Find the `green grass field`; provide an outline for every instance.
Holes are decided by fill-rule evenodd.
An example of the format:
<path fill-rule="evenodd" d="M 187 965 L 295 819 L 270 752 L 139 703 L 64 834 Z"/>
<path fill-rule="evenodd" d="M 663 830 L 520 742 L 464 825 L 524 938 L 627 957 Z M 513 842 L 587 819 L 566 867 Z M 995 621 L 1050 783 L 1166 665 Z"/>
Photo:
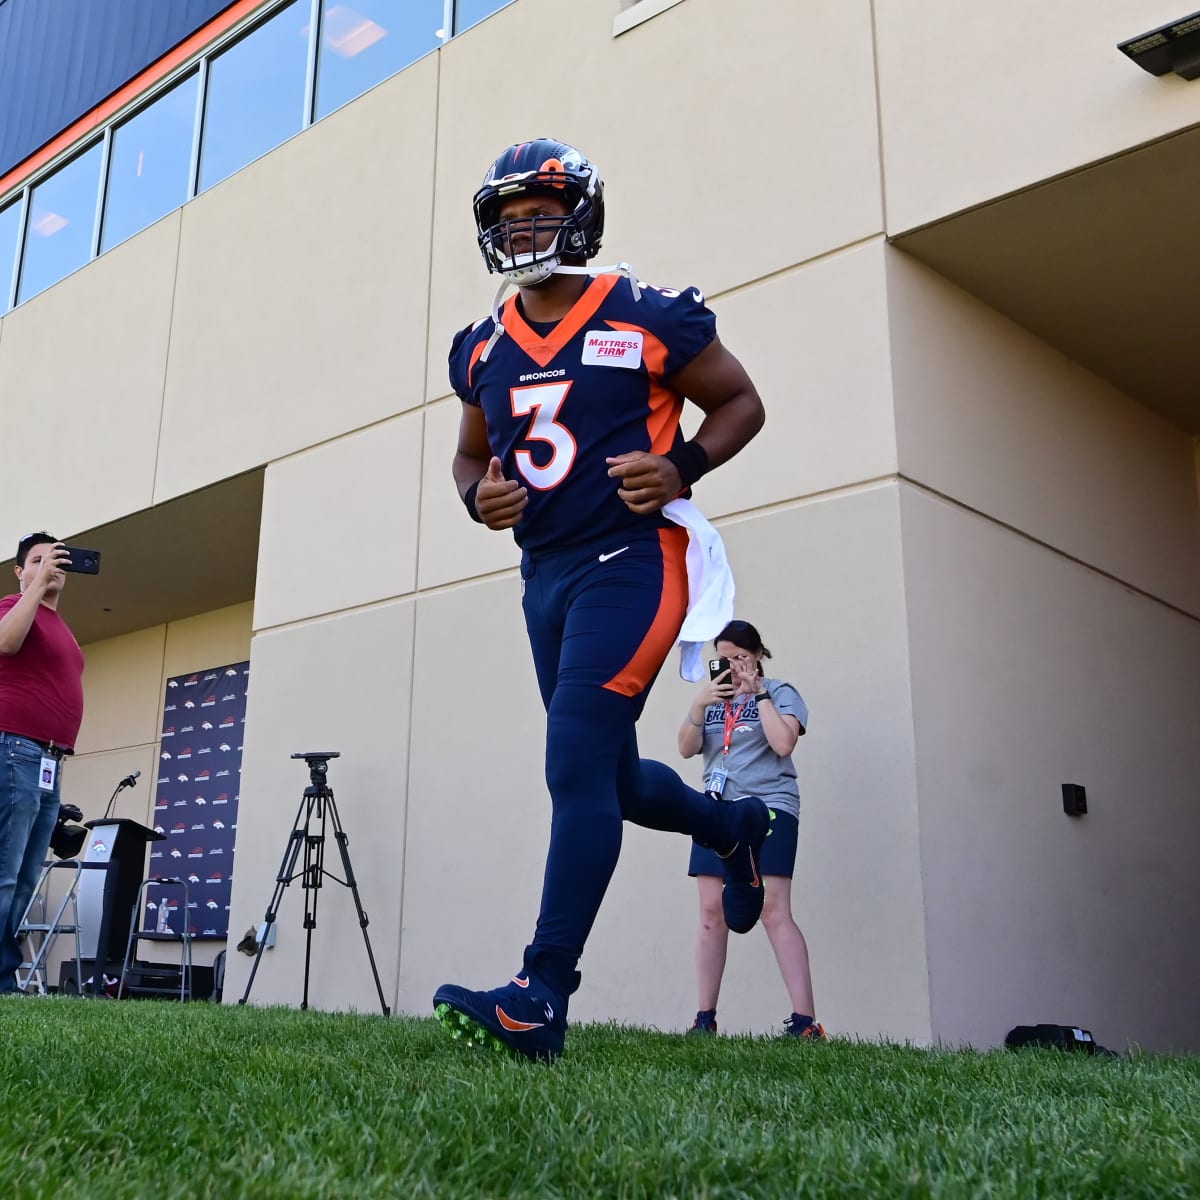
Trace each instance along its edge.
<path fill-rule="evenodd" d="M 1200 1197 L 1200 1059 L 1145 1056 L 1110 1060 L 1052 1051 L 953 1052 L 835 1041 L 821 1045 L 749 1037 L 700 1039 L 613 1026 L 572 1027 L 565 1058 L 551 1068 L 459 1046 L 432 1020 L 144 1001 L 108 1002 L 51 997 L 0 1000 L 4 1061 L 0 1094 L 0 1179 L 13 1197 L 523 1197 L 955 1197 Z"/>

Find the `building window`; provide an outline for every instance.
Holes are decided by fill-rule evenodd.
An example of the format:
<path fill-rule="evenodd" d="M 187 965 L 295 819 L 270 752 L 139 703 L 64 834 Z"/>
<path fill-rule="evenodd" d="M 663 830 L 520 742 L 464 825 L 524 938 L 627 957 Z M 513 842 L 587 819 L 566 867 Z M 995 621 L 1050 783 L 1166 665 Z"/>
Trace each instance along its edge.
<path fill-rule="evenodd" d="M 20 276 L 18 301 L 22 303 L 85 264 L 91 258 L 101 169 L 101 142 L 97 141 L 88 149 L 34 187 L 30 197 L 31 208 Z"/>
<path fill-rule="evenodd" d="M 89 125 L 79 137 L 93 139 L 83 152 L 25 183 L 0 210 L 0 313 L 45 289 L 105 250 L 113 247 L 306 128 L 508 4 L 513 0 L 285 0 L 264 5 L 247 33 L 235 29 L 164 89 L 106 131 Z M 680 0 L 640 0 L 655 11 Z M 319 13 L 319 41 L 312 28 L 314 11 Z"/>
<path fill-rule="evenodd" d="M 194 72 L 113 131 L 100 250 L 106 250 L 127 239 L 187 201 L 189 194 L 189 174 L 199 81 L 198 72 Z"/>
<path fill-rule="evenodd" d="M 683 0 L 622 0 L 621 10 L 614 19 L 613 36 L 616 37 L 672 8 Z"/>
<path fill-rule="evenodd" d="M 15 269 L 22 210 L 19 198 L 0 210 L 0 315 L 8 309 L 11 299 L 11 290 Z"/>
<path fill-rule="evenodd" d="M 293 0 L 268 20 L 211 60 L 201 146 L 199 191 L 206 190 L 300 131 L 303 126 L 310 6 L 307 0 Z"/>
<path fill-rule="evenodd" d="M 453 33 L 458 34 L 473 26 L 500 9 L 507 6 L 513 0 L 456 0 Z"/>
<path fill-rule="evenodd" d="M 322 8 L 315 117 L 320 119 L 443 44 L 444 0 L 322 0 Z"/>

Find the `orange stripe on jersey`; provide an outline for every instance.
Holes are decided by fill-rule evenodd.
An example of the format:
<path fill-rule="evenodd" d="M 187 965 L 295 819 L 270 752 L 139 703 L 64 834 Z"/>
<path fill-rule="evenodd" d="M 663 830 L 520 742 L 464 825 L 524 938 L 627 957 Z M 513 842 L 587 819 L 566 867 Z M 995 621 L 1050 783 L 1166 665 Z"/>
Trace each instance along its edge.
<path fill-rule="evenodd" d="M 647 428 L 651 453 L 663 455 L 673 446 L 682 413 L 684 398 L 668 386 L 663 381 L 668 351 L 664 343 L 645 328 L 635 324 L 609 320 L 604 323 L 616 331 L 641 333 L 643 337 L 643 360 L 648 371 L 650 386 L 648 397 L 649 413 L 647 417 Z"/>
<path fill-rule="evenodd" d="M 516 297 L 510 298 L 503 307 L 502 322 L 506 331 L 529 357 L 540 367 L 546 367 L 595 314 L 597 310 L 616 284 L 622 277 L 616 274 L 596 276 L 566 315 L 558 322 L 547 337 L 543 338 L 528 325 L 517 308 Z"/>
<path fill-rule="evenodd" d="M 486 341 L 481 341 L 473 349 L 468 368 L 467 375 L 467 383 L 468 389 L 471 385 L 474 366 L 482 354 L 486 346 Z"/>
<path fill-rule="evenodd" d="M 658 531 L 663 555 L 664 574 L 659 606 L 654 619 L 642 642 L 628 663 L 603 687 L 626 696 L 636 696 L 644 690 L 662 666 L 677 639 L 687 609 L 688 585 L 686 570 L 687 531 L 677 525 Z"/>

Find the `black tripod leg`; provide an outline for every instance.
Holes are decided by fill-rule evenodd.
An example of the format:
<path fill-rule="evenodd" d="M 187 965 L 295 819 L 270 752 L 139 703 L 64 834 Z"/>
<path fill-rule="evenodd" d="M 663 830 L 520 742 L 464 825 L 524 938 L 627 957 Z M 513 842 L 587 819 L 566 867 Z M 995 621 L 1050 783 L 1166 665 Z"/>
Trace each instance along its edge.
<path fill-rule="evenodd" d="M 345 876 L 344 882 L 351 890 L 364 940 L 372 973 L 383 1015 L 390 1016 L 390 1010 L 385 999 L 367 929 L 369 919 L 363 907 L 348 852 L 348 838 L 341 825 L 332 793 L 327 801 Z"/>
<path fill-rule="evenodd" d="M 276 886 L 266 912 L 263 930 L 243 995 L 238 1002 L 240 1006 L 246 1004 L 265 948 L 276 919 L 284 890 L 294 877 L 294 869 L 299 850 L 306 835 L 308 817 L 301 825 L 301 815 L 310 802 L 306 796 L 301 802 L 276 878 Z"/>
<path fill-rule="evenodd" d="M 328 802 L 319 797 L 317 801 L 321 821 L 320 834 L 305 834 L 305 856 L 303 874 L 303 883 L 305 898 L 304 928 L 306 932 L 305 959 L 301 1009 L 307 1011 L 311 963 L 312 937 L 317 924 L 317 911 L 322 877 L 324 873 L 323 860 L 325 833 L 325 806 Z"/>

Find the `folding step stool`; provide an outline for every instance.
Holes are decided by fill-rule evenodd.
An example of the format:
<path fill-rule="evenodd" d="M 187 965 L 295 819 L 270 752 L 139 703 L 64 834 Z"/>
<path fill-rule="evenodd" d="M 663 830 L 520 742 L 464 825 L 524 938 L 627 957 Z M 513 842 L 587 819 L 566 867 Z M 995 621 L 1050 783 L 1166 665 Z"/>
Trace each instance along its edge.
<path fill-rule="evenodd" d="M 130 929 L 117 994 L 118 1000 L 127 996 L 177 996 L 181 1003 L 192 999 L 192 936 L 189 931 L 190 915 L 188 885 L 182 878 L 157 876 L 145 879 L 139 887 L 131 918 Z M 183 889 L 183 903 L 181 911 L 184 932 L 141 931 L 138 927 L 144 910 L 146 890 L 150 887 Z M 139 941 L 180 944 L 180 965 L 152 963 L 137 960 L 135 952 Z M 158 904 L 165 904 L 165 897 L 160 893 Z"/>
<path fill-rule="evenodd" d="M 28 904 L 17 932 L 18 942 L 28 948 L 29 960 L 21 963 L 17 970 L 17 985 L 19 990 L 28 992 L 34 990 L 42 994 L 48 993 L 45 974 L 50 952 L 59 936 L 65 934 L 73 935 L 76 981 L 82 977 L 77 893 L 82 873 L 82 865 L 78 858 L 45 862 L 38 885 Z M 47 920 L 49 882 L 54 869 L 65 869 L 73 872 L 52 920 Z M 69 907 L 71 916 L 64 920 Z"/>

